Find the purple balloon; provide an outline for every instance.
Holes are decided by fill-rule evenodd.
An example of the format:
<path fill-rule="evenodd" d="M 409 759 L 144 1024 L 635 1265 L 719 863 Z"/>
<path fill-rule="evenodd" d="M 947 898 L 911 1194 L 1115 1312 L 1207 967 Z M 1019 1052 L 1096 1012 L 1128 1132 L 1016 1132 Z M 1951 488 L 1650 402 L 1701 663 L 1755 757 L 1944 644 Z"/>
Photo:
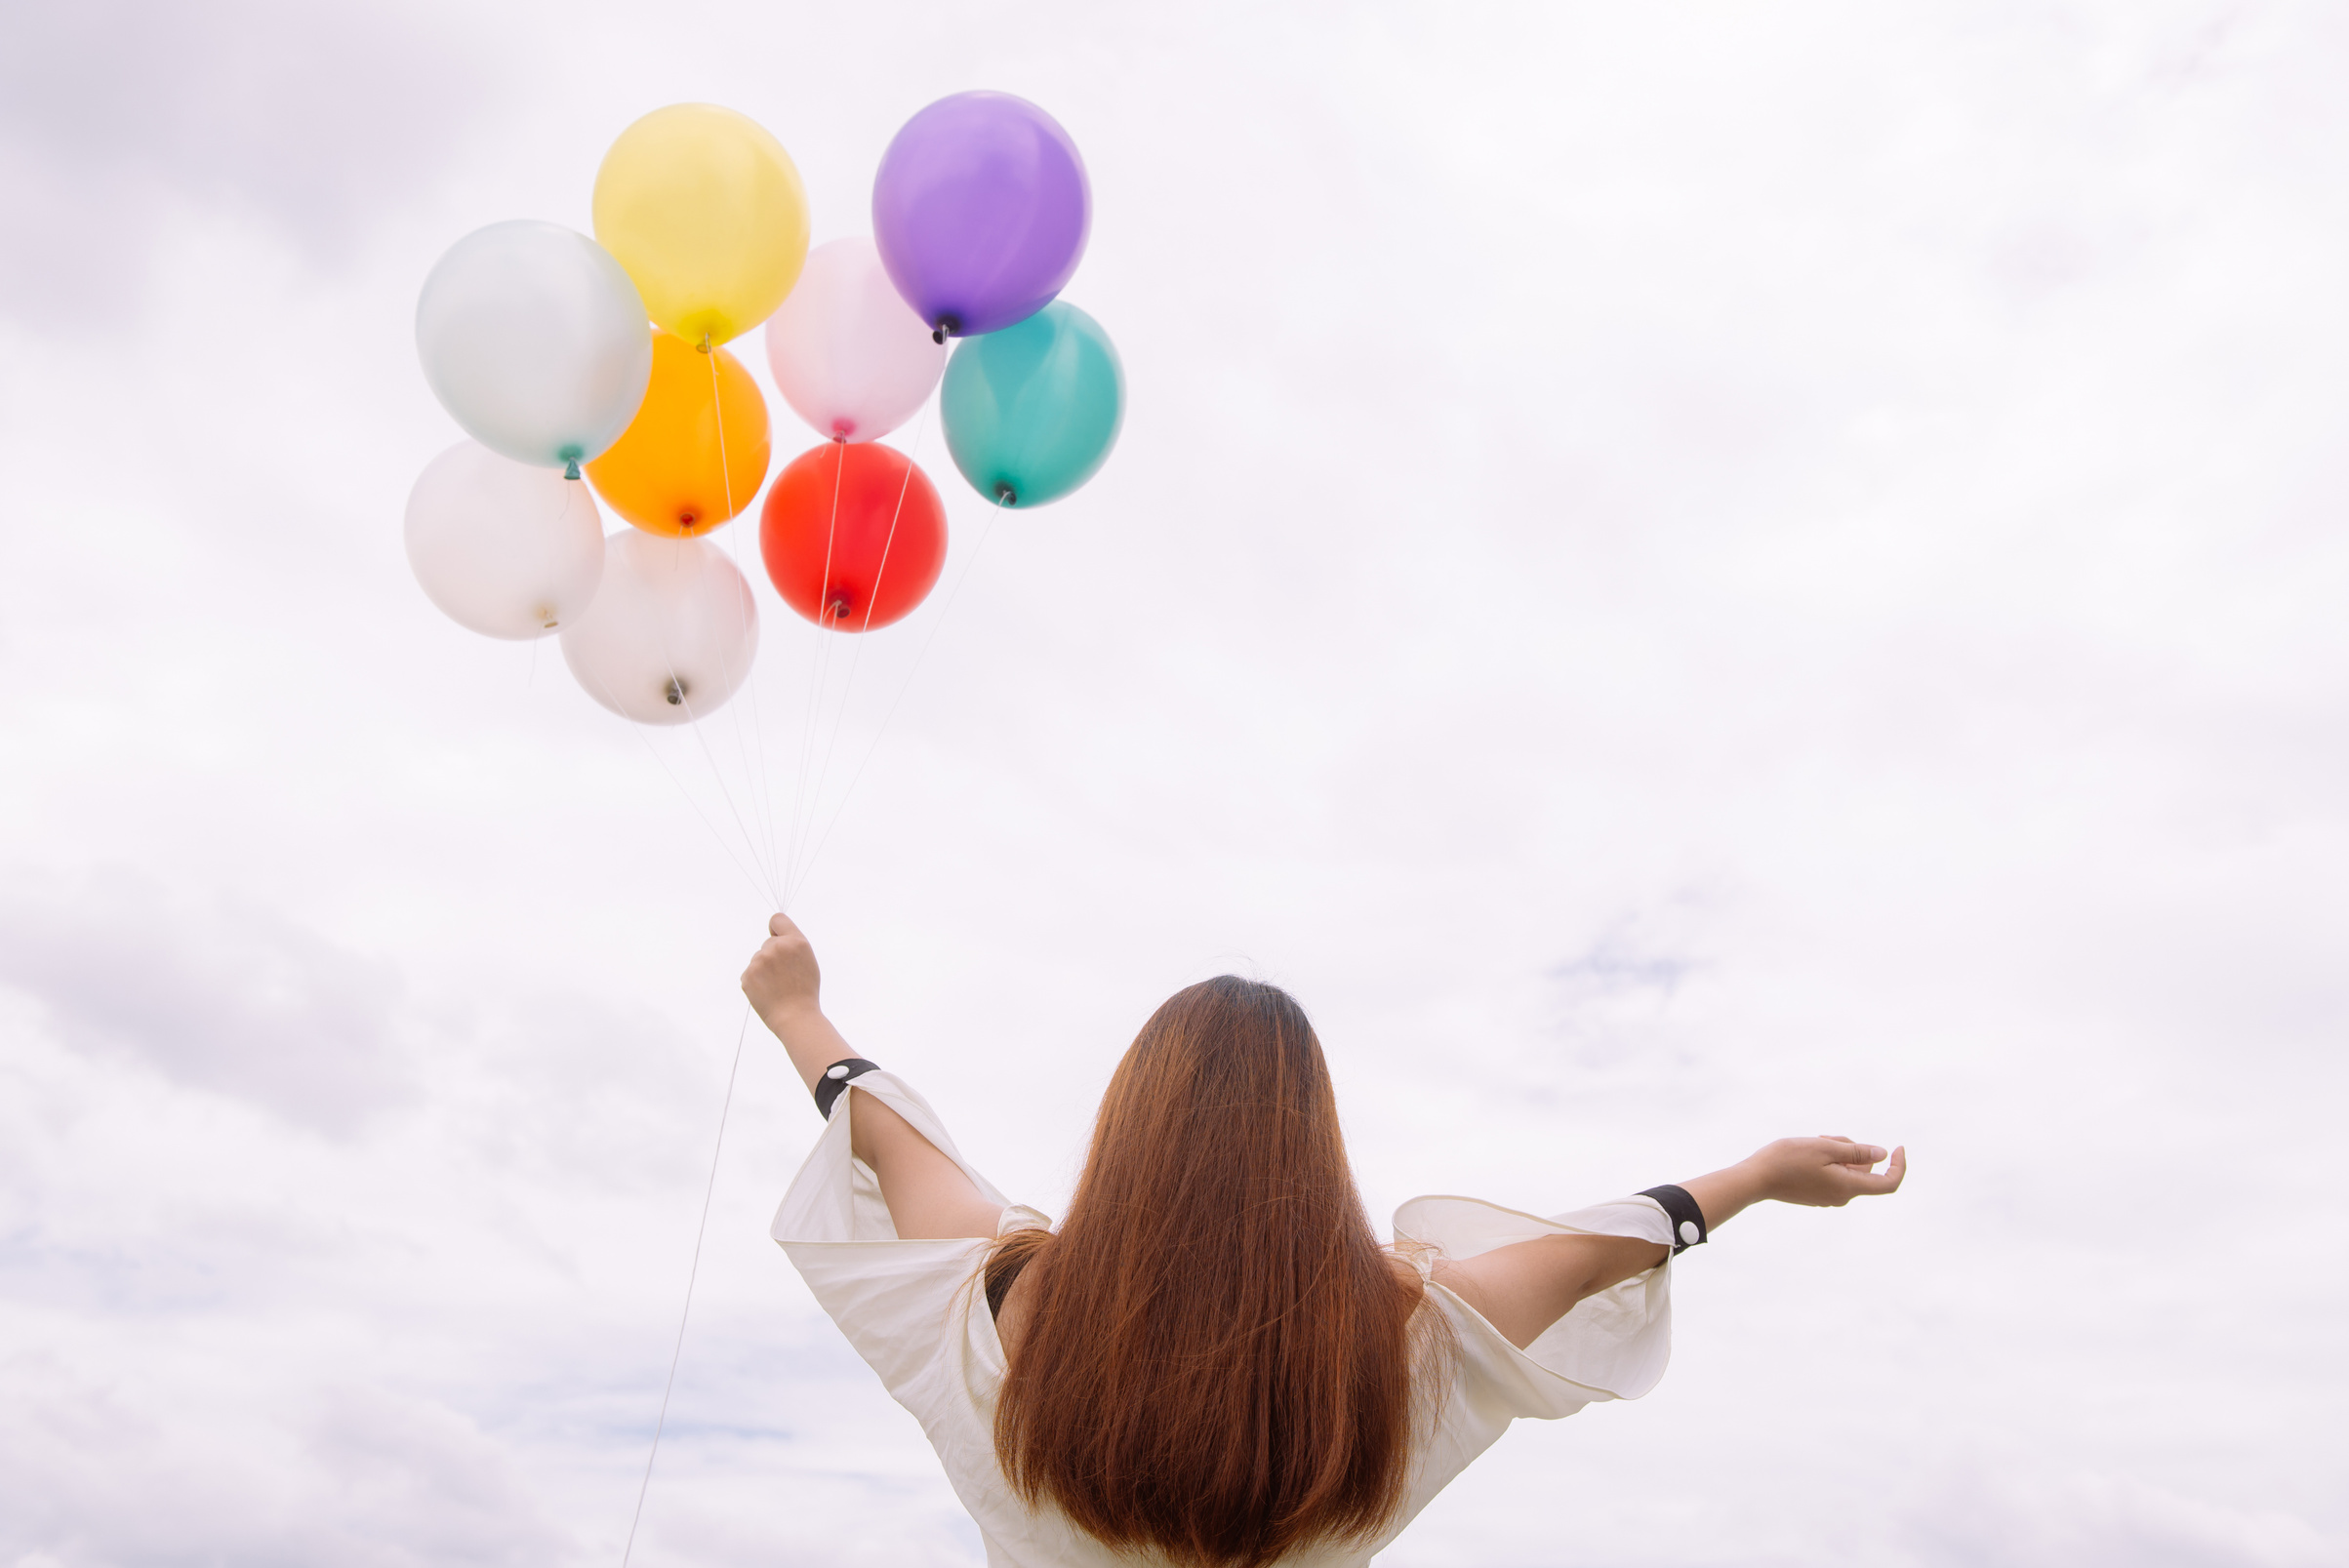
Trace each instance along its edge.
<path fill-rule="evenodd" d="M 976 90 L 940 100 L 909 119 L 883 154 L 872 190 L 872 223 L 881 261 L 897 290 L 938 338 L 983 334 L 1015 325 L 1050 302 L 1077 268 L 1090 229 L 1090 191 L 1082 160 L 1066 131 L 1042 109 L 1013 95 Z"/>

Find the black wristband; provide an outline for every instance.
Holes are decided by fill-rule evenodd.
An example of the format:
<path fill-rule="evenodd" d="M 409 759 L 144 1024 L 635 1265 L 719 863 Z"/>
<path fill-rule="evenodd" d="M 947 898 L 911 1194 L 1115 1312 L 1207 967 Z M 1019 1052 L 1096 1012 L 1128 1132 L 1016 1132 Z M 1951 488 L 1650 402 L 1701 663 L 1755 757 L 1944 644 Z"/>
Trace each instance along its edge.
<path fill-rule="evenodd" d="M 820 1115 L 828 1120 L 833 1104 L 852 1080 L 868 1072 L 880 1070 L 877 1064 L 865 1059 L 851 1057 L 832 1064 L 821 1074 L 813 1091 L 814 1099 Z"/>
<path fill-rule="evenodd" d="M 1706 1224 L 1700 1208 L 1691 1194 L 1678 1185 L 1666 1185 L 1642 1190 L 1639 1195 L 1650 1198 L 1662 1207 L 1672 1224 L 1676 1238 L 1673 1252 L 1675 1256 L 1692 1246 L 1703 1244 L 1708 1238 Z"/>

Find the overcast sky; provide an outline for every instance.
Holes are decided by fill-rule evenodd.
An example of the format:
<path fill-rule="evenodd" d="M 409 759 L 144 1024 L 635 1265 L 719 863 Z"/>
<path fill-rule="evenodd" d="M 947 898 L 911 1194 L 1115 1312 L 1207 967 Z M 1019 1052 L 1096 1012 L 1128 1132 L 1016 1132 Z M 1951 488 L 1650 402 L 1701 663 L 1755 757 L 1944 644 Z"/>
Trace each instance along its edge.
<path fill-rule="evenodd" d="M 432 611 L 400 545 L 408 485 L 457 434 L 415 364 L 416 290 L 449 243 L 507 217 L 587 227 L 597 160 L 637 114 L 699 99 L 754 115 L 798 160 L 820 239 L 866 231 L 871 172 L 896 126 L 937 96 L 992 86 L 1045 104 L 1086 153 L 1097 204 L 1090 251 L 1068 291 L 1120 344 L 1131 385 L 1123 444 L 1083 493 L 996 522 L 946 462 L 933 415 L 899 436 L 949 495 L 952 558 L 929 606 L 830 669 L 826 844 L 795 899 L 848 1038 L 923 1088 L 998 1186 L 1057 1210 L 1114 1058 L 1168 990 L 1229 968 L 1290 985 L 1318 1022 L 1373 1213 L 1430 1189 L 1553 1212 L 1712 1168 L 1777 1135 L 1833 1131 L 1912 1149 L 1908 1190 L 1844 1212 L 1756 1212 L 1677 1266 L 1675 1366 L 1648 1399 L 1514 1430 L 1381 1558 L 1397 1568 L 1747 1568 L 1845 1558 L 1897 1568 L 2302 1568 L 2349 1563 L 2339 1442 L 2349 1274 L 2336 1175 L 2349 1030 L 2349 16 L 2316 3 L 1429 6 L 8 4 L 0 28 L 0 1566 L 376 1568 L 617 1563 L 660 1394 L 763 901 L 737 863 L 787 837 L 819 638 L 757 583 L 766 630 L 754 688 L 694 735 L 634 733 L 573 685 L 555 649 L 479 640 Z M 777 1045 L 752 1025 L 717 1180 L 701 1293 L 636 1557 L 649 1565 L 976 1565 L 980 1548 L 920 1436 L 814 1307 L 763 1226 L 818 1126 Z M 777 465 L 814 439 L 775 399 Z"/>

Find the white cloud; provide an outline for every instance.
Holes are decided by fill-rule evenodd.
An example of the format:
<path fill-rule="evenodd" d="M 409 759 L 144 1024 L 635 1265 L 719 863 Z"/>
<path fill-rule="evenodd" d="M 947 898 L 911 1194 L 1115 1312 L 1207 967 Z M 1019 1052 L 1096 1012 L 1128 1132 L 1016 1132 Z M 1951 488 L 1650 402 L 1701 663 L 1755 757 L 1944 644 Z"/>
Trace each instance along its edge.
<path fill-rule="evenodd" d="M 12 1413 L 0 1431 L 9 1476 L 0 1552 L 32 1545 L 61 1563 L 139 1568 L 220 1560 L 287 1568 L 327 1559 L 379 1568 L 452 1562 L 488 1565 L 543 1561 L 570 1546 L 521 1483 L 508 1453 L 447 1408 L 353 1384 L 292 1390 L 263 1345 L 245 1345 L 236 1360 L 136 1348 L 103 1369 L 75 1373 L 47 1358 L 12 1357 L 3 1372 Z"/>
<path fill-rule="evenodd" d="M 42 1002 L 61 1034 L 84 1049 L 126 1053 L 177 1082 L 245 1097 L 301 1122 L 341 1131 L 412 1092 L 412 1071 L 399 1037 L 404 986 L 390 966 L 344 951 L 269 909 L 173 895 L 153 880 L 104 865 L 77 887 L 20 875 L 0 898 L 0 981 Z"/>
<path fill-rule="evenodd" d="M 2031 1477 L 1978 1473 L 1956 1483 L 1912 1521 L 1912 1538 L 1918 1560 L 1927 1568 L 1968 1568 L 1989 1562 L 2018 1568 L 2324 1568 L 2349 1559 L 2301 1519 L 2279 1511 L 2242 1509 L 2175 1492 L 2127 1475 L 2093 1474 Z"/>
<path fill-rule="evenodd" d="M 133 0 L 92 0 L 92 4 L 13 6 L 0 26 L 0 194 L 15 233 L 0 257 L 0 306 L 20 321 L 69 342 L 108 339 L 140 317 L 174 219 L 200 212 L 262 224 L 322 261 L 344 261 L 383 213 L 446 166 L 494 99 L 476 55 L 453 23 L 411 7 L 321 7 L 263 0 L 199 7 Z"/>

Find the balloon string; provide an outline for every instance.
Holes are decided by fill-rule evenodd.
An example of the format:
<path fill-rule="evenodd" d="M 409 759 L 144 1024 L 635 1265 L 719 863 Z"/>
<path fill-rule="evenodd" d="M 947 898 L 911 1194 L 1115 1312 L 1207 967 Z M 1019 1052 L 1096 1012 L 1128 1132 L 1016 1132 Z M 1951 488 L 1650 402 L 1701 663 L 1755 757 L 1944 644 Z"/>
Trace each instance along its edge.
<path fill-rule="evenodd" d="M 679 777 L 642 733 L 638 738 L 685 798 L 728 857 L 750 883 L 761 900 L 771 903 L 780 899 L 780 887 L 771 875 L 762 879 L 756 840 L 746 824 L 700 724 L 700 715 L 676 670 L 664 634 L 660 640 L 660 657 L 669 684 L 668 689 L 686 710 L 688 725 L 709 767 L 711 776 L 741 835 L 748 861 L 734 849 Z M 613 711 L 626 714 L 600 676 L 592 676 Z M 678 552 L 690 542 L 681 539 L 675 542 Z M 634 732 L 642 728 L 631 718 L 628 726 Z"/>
<path fill-rule="evenodd" d="M 721 461 L 721 475 L 727 508 L 726 517 L 730 520 L 736 513 L 731 492 L 730 472 L 723 422 L 718 360 L 719 350 L 710 344 L 706 334 L 704 343 L 704 350 L 709 360 L 711 375 L 714 423 L 715 422 L 718 451 Z"/>
<path fill-rule="evenodd" d="M 746 738 L 741 705 L 730 704 L 734 734 L 745 773 L 746 790 L 751 794 L 751 821 L 764 824 L 766 848 L 761 858 L 754 837 L 750 846 L 754 858 L 760 858 L 770 886 L 781 887 L 771 791 L 767 784 L 757 660 L 753 651 L 748 677 L 751 737 Z M 712 405 L 726 509 L 725 523 L 733 522 L 737 509 L 731 492 L 730 463 L 724 427 L 718 347 L 709 343 L 706 334 L 704 347 L 711 372 Z M 741 531 L 738 527 L 729 536 L 730 551 L 737 571 L 749 581 L 742 563 Z M 738 628 L 748 640 L 753 607 L 747 599 L 738 618 Z"/>
<path fill-rule="evenodd" d="M 757 859 L 756 839 L 748 826 L 723 776 L 723 772 L 701 728 L 700 715 L 688 698 L 682 701 L 688 714 L 687 728 L 692 732 L 709 766 L 722 799 L 742 835 L 754 864 Z M 781 888 L 770 881 L 766 886 L 770 897 L 776 899 L 780 907 Z"/>
<path fill-rule="evenodd" d="M 745 847 L 751 857 L 748 862 L 733 847 L 691 791 L 643 732 L 646 727 L 627 716 L 605 681 L 590 669 L 586 672 L 602 692 L 607 706 L 619 713 L 690 806 L 732 864 L 751 885 L 754 893 L 763 901 L 777 897 L 774 885 L 759 878 L 754 842 L 743 827 Z M 702 734 L 692 704 L 685 703 L 689 725 L 710 765 L 711 774 L 736 820 L 738 828 L 743 828 L 740 814 L 734 808 L 722 775 Z M 683 703 L 683 688 L 663 639 L 661 657 L 672 690 L 678 692 Z"/>
<path fill-rule="evenodd" d="M 701 726 L 701 714 L 677 672 L 664 636 L 660 640 L 661 657 L 669 680 L 669 691 L 687 714 L 687 725 L 709 767 L 711 777 L 743 839 L 745 848 L 753 866 L 758 864 L 757 845 L 727 784 L 723 771 Z M 676 559 L 692 542 L 683 538 L 673 541 L 671 563 L 674 570 Z M 780 900 L 780 887 L 770 879 L 763 884 L 763 890 L 770 899 Z"/>
<path fill-rule="evenodd" d="M 702 728 L 701 715 L 674 671 L 664 643 L 663 656 L 670 670 L 671 689 L 679 694 L 680 704 L 686 708 L 687 726 L 705 757 L 721 797 L 740 833 L 753 865 L 758 862 L 756 840 L 750 831 L 726 783 L 722 769 Z M 769 897 L 779 901 L 782 889 L 770 879 L 762 885 Z"/>
<path fill-rule="evenodd" d="M 830 575 L 836 534 L 838 501 L 844 474 L 846 442 L 834 438 L 835 479 L 828 524 L 825 562 L 819 585 L 816 624 L 818 647 L 806 722 L 804 726 L 791 809 L 790 847 L 786 865 L 785 885 L 788 890 L 796 886 L 795 869 L 803 837 L 803 819 L 812 826 L 807 800 L 808 774 L 820 729 L 822 700 L 830 663 L 831 640 L 823 635 L 830 609 Z"/>
<path fill-rule="evenodd" d="M 823 638 L 816 651 L 791 806 L 791 820 L 785 872 L 787 898 L 796 881 L 793 874 L 806 839 L 810 818 L 807 808 L 807 791 L 814 755 L 822 728 L 825 695 L 830 689 L 830 672 L 834 656 L 832 638 Z"/>
<path fill-rule="evenodd" d="M 820 590 L 818 627 L 820 634 L 833 621 L 830 573 L 835 555 L 838 502 L 844 479 L 848 442 L 842 440 L 835 442 L 835 481 L 827 533 L 827 544 Z M 811 736 L 809 748 L 812 754 L 815 737 L 822 729 L 822 686 L 821 681 L 815 718 L 816 730 Z M 835 644 L 832 638 L 825 638 L 825 673 L 828 677 Z M 806 802 L 811 829 L 818 801 L 811 799 Z"/>
<path fill-rule="evenodd" d="M 1009 509 L 1008 503 L 1000 503 L 993 508 L 963 568 L 949 592 L 913 661 L 884 714 L 882 720 L 850 781 L 838 808 L 825 825 L 801 872 L 798 886 L 804 886 L 814 869 L 821 853 L 854 794 L 855 788 L 878 748 L 887 729 L 964 586 L 970 579 L 1002 512 Z"/>
<path fill-rule="evenodd" d="M 661 1441 L 687 1328 L 727 1123 L 751 1010 L 747 999 L 727 1081 L 687 1279 L 684 1301 L 653 1436 L 624 1549 L 622 1568 L 628 1568 Z"/>
<path fill-rule="evenodd" d="M 753 652 L 749 695 L 750 711 L 751 754 L 755 759 L 754 775 L 748 786 L 754 793 L 753 816 L 763 825 L 770 881 L 779 887 L 781 883 L 781 861 L 773 801 L 767 745 L 763 734 L 763 702 L 757 673 L 758 660 Z M 742 736 L 739 713 L 736 720 L 738 744 Z M 738 570 L 740 552 L 736 550 Z"/>
<path fill-rule="evenodd" d="M 557 543 L 562 531 L 562 519 L 569 510 L 572 499 L 568 486 L 575 481 L 565 480 L 561 503 L 542 528 L 543 546 L 540 570 L 542 583 L 550 584 L 554 578 Z M 535 668 L 539 659 L 539 647 L 549 628 L 542 622 L 540 629 L 533 635 L 530 661 L 526 680 L 526 691 L 535 688 Z M 534 616 L 540 613 L 534 607 Z"/>
<path fill-rule="evenodd" d="M 819 654 L 808 732 L 803 749 L 802 769 L 794 803 L 793 853 L 786 868 L 788 877 L 805 847 L 814 818 L 812 806 L 807 797 L 809 775 L 818 743 L 823 733 L 823 716 L 830 688 L 830 672 L 836 659 L 836 639 L 825 636 Z"/>
<path fill-rule="evenodd" d="M 646 727 L 631 719 L 624 719 L 629 732 L 635 736 L 675 786 L 725 855 L 750 885 L 754 896 L 764 900 L 768 892 L 750 866 L 736 853 L 697 799 L 644 733 Z M 606 683 L 589 671 L 590 676 L 604 693 L 607 704 L 619 713 L 620 707 Z"/>
<path fill-rule="evenodd" d="M 874 585 L 860 631 L 869 633 L 873 613 L 877 607 L 879 591 L 911 480 L 917 466 L 918 455 L 925 437 L 930 409 L 929 402 L 925 399 L 917 420 L 915 436 L 909 455 L 906 470 L 901 476 L 901 487 L 875 574 Z"/>
<path fill-rule="evenodd" d="M 833 722 L 828 738 L 811 803 L 811 812 L 820 819 L 825 784 L 828 780 L 832 755 L 845 723 L 845 716 L 884 579 L 887 562 L 928 422 L 929 404 L 926 398 L 917 419 L 915 437 L 901 481 L 901 487 L 868 600 L 868 607 L 853 650 Z M 798 881 L 787 889 L 787 896 L 796 894 Z"/>

